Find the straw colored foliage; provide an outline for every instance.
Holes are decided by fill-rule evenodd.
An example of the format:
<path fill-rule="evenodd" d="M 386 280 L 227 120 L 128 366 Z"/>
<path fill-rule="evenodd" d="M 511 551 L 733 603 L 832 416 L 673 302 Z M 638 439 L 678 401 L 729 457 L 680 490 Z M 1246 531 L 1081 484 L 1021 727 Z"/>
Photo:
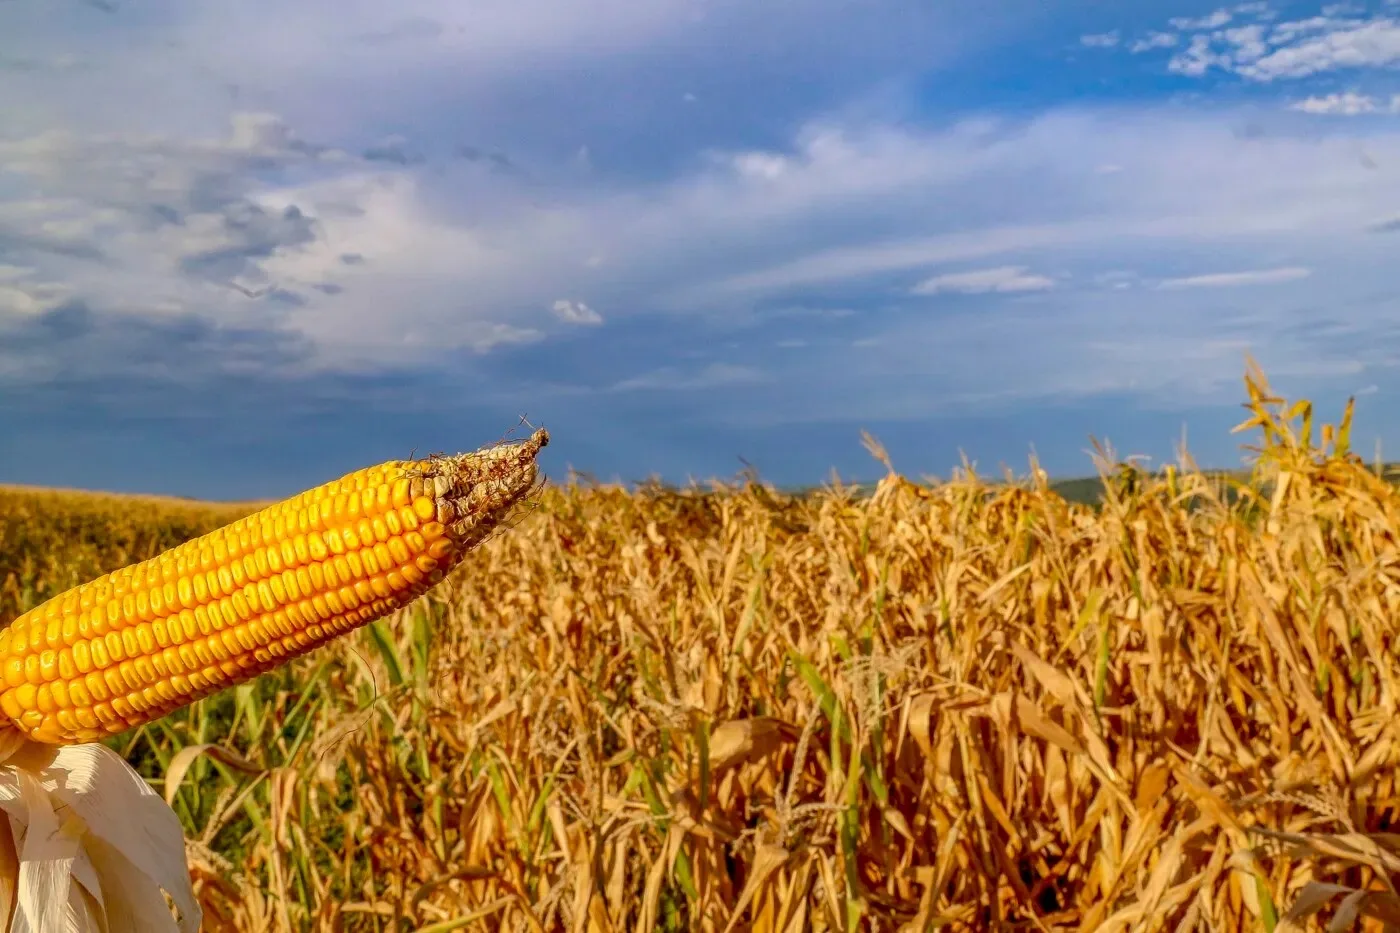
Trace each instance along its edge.
<path fill-rule="evenodd" d="M 1149 476 L 1125 465 L 1108 471 L 1102 508 L 1068 504 L 1040 481 L 1003 485 L 963 473 L 952 482 L 915 484 L 892 471 L 874 488 L 784 497 L 754 482 L 706 490 L 548 487 L 517 526 L 489 541 L 441 586 L 409 609 L 300 662 L 112 741 L 173 804 L 190 837 L 189 855 L 209 930 L 428 931 L 1171 930 L 1377 929 L 1400 921 L 1400 836 L 1389 832 L 1400 805 L 1396 620 L 1400 618 L 1400 497 L 1345 447 L 1350 414 L 1313 438 L 1311 408 L 1272 399 L 1261 374 L 1251 369 L 1248 432 L 1262 438 L 1254 474 L 1229 493 L 1189 466 Z M 65 561 L 82 577 L 147 554 L 89 539 L 82 498 L 35 499 L 0 493 L 0 565 L 16 572 L 0 614 L 8 618 L 42 579 L 66 588 Z M 159 540 L 179 512 L 187 536 L 230 519 L 229 511 L 133 503 L 109 533 L 128 542 Z M 39 544 L 20 554 L 14 535 Z"/>

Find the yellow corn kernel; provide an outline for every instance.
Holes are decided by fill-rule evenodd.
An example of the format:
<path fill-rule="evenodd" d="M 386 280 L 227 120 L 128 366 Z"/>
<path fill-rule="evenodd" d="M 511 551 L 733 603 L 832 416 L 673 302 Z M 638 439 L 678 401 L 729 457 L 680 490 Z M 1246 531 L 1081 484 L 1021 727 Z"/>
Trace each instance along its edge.
<path fill-rule="evenodd" d="M 89 741 L 144 724 L 194 700 L 249 679 L 375 619 L 404 608 L 437 583 L 532 491 L 538 476 L 537 455 L 549 438 L 542 429 L 525 441 L 449 457 L 389 462 L 350 473 L 143 561 L 61 593 L 17 618 L 0 636 L 0 713 L 0 728 L 18 728 L 36 742 L 58 745 Z"/>

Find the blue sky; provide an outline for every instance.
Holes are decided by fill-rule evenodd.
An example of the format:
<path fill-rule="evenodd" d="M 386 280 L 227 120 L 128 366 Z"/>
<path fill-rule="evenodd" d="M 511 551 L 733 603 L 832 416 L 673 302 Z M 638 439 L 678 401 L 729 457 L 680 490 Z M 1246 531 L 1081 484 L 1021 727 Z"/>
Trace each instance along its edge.
<path fill-rule="evenodd" d="M 964 453 L 986 472 L 1025 471 L 1032 450 L 1052 475 L 1090 472 L 1089 434 L 1108 439 L 1119 453 L 1170 460 L 1182 435 L 1204 465 L 1238 464 L 1244 355 L 1254 354 L 1281 392 L 1312 397 L 1332 417 L 1356 393 L 1360 447 L 1381 439 L 1400 451 L 1400 218 L 1400 4 L 999 2 L 655 0 L 7 0 L 0 20 L 0 480 L 227 498 L 282 495 L 391 456 L 473 448 L 507 434 L 523 415 L 552 429 L 545 467 L 624 479 L 733 476 L 745 460 L 782 485 L 879 474 L 859 442 L 862 428 L 882 439 L 902 473 L 946 476 Z"/>

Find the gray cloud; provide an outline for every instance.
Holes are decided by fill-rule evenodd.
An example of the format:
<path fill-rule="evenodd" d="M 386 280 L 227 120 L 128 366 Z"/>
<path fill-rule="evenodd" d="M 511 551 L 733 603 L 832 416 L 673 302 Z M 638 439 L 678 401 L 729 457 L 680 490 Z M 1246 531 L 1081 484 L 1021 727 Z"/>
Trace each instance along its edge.
<path fill-rule="evenodd" d="M 283 248 L 293 248 L 313 242 L 317 238 L 315 223 L 294 204 L 276 212 L 245 201 L 239 201 L 224 206 L 218 213 L 200 215 L 202 229 L 190 230 L 198 246 L 180 255 L 180 267 L 185 273 L 215 281 L 231 281 L 241 278 L 256 262 Z M 192 225 L 183 219 L 174 222 L 189 229 Z"/>
<path fill-rule="evenodd" d="M 410 150 L 405 139 L 399 136 L 390 136 L 374 146 L 367 147 L 362 153 L 362 157 L 367 161 L 385 163 L 402 166 L 421 164 L 424 160 L 423 156 Z"/>
<path fill-rule="evenodd" d="M 280 121 L 262 114 L 237 114 L 223 139 L 189 140 L 166 137 L 96 135 L 89 137 L 53 132 L 22 139 L 0 140 L 0 181 L 7 177 L 43 187 L 44 197 L 0 202 L 0 250 L 15 256 L 44 253 L 125 264 L 130 269 L 169 261 L 189 276 L 209 280 L 258 279 L 257 261 L 282 248 L 299 246 L 315 238 L 309 221 L 294 205 L 274 213 L 252 199 L 260 174 L 325 159 L 328 152 L 300 141 Z"/>
<path fill-rule="evenodd" d="M 493 151 L 489 152 L 474 146 L 464 145 L 457 148 L 457 156 L 469 162 L 486 165 L 495 171 L 504 174 L 521 174 L 521 170 L 507 157 L 502 153 Z"/>
<path fill-rule="evenodd" d="M 311 350 L 304 339 L 295 334 L 213 322 L 195 315 L 156 317 L 98 311 L 77 299 L 34 316 L 0 315 L 0 385 L 41 387 L 44 393 L 60 395 L 99 383 L 121 380 L 196 388 L 232 377 L 295 371 Z M 119 408 L 126 400 L 119 395 L 113 402 Z M 172 396 L 165 404 L 178 404 Z"/>

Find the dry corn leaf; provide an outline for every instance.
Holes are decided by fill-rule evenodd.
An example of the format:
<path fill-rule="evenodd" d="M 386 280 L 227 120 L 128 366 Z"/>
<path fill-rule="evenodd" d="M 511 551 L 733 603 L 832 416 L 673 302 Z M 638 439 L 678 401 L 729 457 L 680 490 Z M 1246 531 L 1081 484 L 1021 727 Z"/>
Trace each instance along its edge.
<path fill-rule="evenodd" d="M 1400 855 L 1383 847 L 1370 835 L 1358 833 L 1331 834 L 1317 833 L 1287 833 L 1255 827 L 1254 832 L 1268 838 L 1290 843 L 1298 855 L 1331 857 L 1354 863 L 1369 865 L 1383 874 L 1400 874 Z"/>
<path fill-rule="evenodd" d="M 773 752 L 784 740 L 796 740 L 798 731 L 789 724 L 771 717 L 752 717 L 722 722 L 712 730 L 709 739 L 709 755 L 711 772 L 717 772 L 741 763 L 752 761 Z"/>
<path fill-rule="evenodd" d="M 1303 928 L 1301 921 L 1315 914 L 1338 895 L 1352 893 L 1355 889 L 1349 886 L 1313 881 L 1307 883 L 1299 892 L 1293 903 L 1281 917 L 1275 929 L 1276 933 L 1292 933 Z"/>
<path fill-rule="evenodd" d="M 757 847 L 750 871 L 749 878 L 732 909 L 730 919 L 725 928 L 725 933 L 730 933 L 741 920 L 749 904 L 777 870 L 786 865 L 791 855 L 786 848 L 777 845 L 762 843 Z"/>
<path fill-rule="evenodd" d="M 164 798 L 168 806 L 172 805 L 186 774 L 189 769 L 200 756 L 209 757 L 228 767 L 246 774 L 257 774 L 263 772 L 262 768 L 228 748 L 212 743 L 202 743 L 181 748 L 171 759 L 166 769 L 164 781 Z"/>

